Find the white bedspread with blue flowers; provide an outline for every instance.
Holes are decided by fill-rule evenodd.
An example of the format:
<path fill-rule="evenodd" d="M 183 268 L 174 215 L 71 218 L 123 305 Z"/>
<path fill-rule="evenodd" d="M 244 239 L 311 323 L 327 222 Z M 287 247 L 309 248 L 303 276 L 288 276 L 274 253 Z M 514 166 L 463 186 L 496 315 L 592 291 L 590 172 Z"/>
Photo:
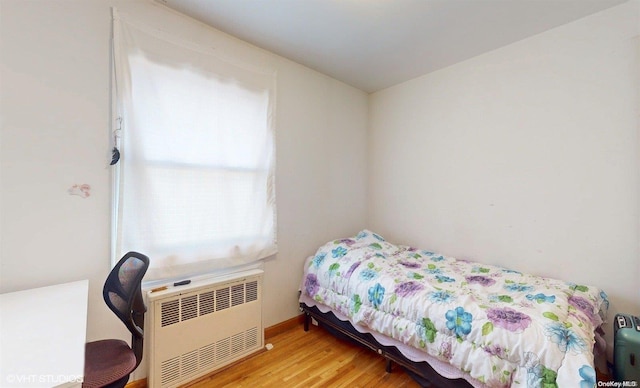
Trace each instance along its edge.
<path fill-rule="evenodd" d="M 320 248 L 305 269 L 302 287 L 303 296 L 328 307 L 346 317 L 355 325 L 363 326 L 424 352 L 459 369 L 472 378 L 492 387 L 593 387 L 596 382 L 593 353 L 596 329 L 602 324 L 608 304 L 605 293 L 594 287 L 530 275 L 499 267 L 460 260 L 423 250 L 391 244 L 378 235 L 366 230 L 354 237 L 329 242 Z"/>

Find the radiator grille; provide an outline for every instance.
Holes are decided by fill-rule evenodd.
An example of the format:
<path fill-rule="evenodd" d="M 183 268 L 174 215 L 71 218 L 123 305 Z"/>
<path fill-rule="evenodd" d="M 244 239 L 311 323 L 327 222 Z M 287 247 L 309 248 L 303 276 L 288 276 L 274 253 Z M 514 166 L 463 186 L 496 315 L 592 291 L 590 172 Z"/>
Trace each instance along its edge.
<path fill-rule="evenodd" d="M 174 324 L 180 321 L 179 317 L 180 307 L 180 300 L 173 300 L 164 303 L 163 302 L 161 306 L 162 326 L 166 326 Z"/>
<path fill-rule="evenodd" d="M 215 292 L 210 290 L 209 292 L 204 292 L 199 295 L 200 305 L 200 315 L 204 315 L 212 313 L 215 311 L 215 296 L 214 298 Z"/>
<path fill-rule="evenodd" d="M 253 281 L 251 282 L 245 283 L 246 291 L 246 301 L 249 302 L 256 301 L 258 298 L 258 283 L 257 281 Z"/>
<path fill-rule="evenodd" d="M 230 337 L 222 339 L 214 343 L 202 347 L 196 351 L 192 351 L 162 362 L 161 385 L 166 386 L 178 381 L 182 380 L 186 377 L 195 376 L 199 370 L 226 361 L 243 352 L 254 347 L 257 343 L 257 328 L 253 328 L 244 332 L 238 333 Z"/>
<path fill-rule="evenodd" d="M 206 367 L 213 365 L 215 362 L 215 344 L 211 344 L 201 348 L 200 357 L 201 366 Z"/>
<path fill-rule="evenodd" d="M 258 281 L 253 281 L 219 289 L 205 292 L 195 295 L 191 295 L 161 303 L 162 317 L 162 327 L 176 324 L 184 321 L 246 303 L 252 302 L 258 300 Z"/>
<path fill-rule="evenodd" d="M 180 378 L 180 358 L 175 358 L 171 359 L 161 362 L 161 381 L 162 385 L 165 385 Z"/>
<path fill-rule="evenodd" d="M 225 289 L 217 290 L 216 293 L 216 311 L 220 311 L 230 307 L 230 292 L 229 288 L 223 288 Z"/>
<path fill-rule="evenodd" d="M 231 298 L 232 306 L 236 306 L 244 303 L 244 284 L 239 284 L 241 285 L 236 285 L 231 288 L 232 292 L 231 293 L 232 297 Z"/>
<path fill-rule="evenodd" d="M 197 295 L 192 295 L 181 299 L 181 303 L 182 307 L 181 312 L 181 320 L 184 321 L 198 317 L 198 300 Z"/>
<path fill-rule="evenodd" d="M 193 351 L 182 356 L 181 362 L 182 366 L 182 371 L 181 371 L 183 375 L 190 375 L 197 371 L 198 367 L 198 351 Z"/>
<path fill-rule="evenodd" d="M 217 350 L 216 357 L 216 362 L 220 362 L 229 357 L 231 353 L 231 338 L 229 337 L 217 341 L 216 346 Z"/>
<path fill-rule="evenodd" d="M 246 332 L 246 346 L 245 344 L 246 349 L 250 349 L 255 347 L 258 346 L 259 337 L 258 334 L 258 328 L 252 328 Z"/>

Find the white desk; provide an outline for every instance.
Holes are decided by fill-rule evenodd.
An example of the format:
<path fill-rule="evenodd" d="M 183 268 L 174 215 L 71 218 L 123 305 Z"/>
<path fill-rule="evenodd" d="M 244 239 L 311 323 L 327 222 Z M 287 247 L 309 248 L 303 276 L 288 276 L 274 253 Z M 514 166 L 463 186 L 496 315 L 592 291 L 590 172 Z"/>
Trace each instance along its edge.
<path fill-rule="evenodd" d="M 84 369 L 84 352 L 86 336 L 88 280 L 81 281 L 9 293 L 0 294 L 0 388 L 24 387 L 80 387 Z"/>

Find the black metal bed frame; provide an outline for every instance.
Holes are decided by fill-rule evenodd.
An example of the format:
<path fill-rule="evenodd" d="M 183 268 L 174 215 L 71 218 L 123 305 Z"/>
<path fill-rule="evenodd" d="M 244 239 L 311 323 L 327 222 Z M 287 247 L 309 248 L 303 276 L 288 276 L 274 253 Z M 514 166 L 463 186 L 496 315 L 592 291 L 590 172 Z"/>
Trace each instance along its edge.
<path fill-rule="evenodd" d="M 379 343 L 371 334 L 358 332 L 349 322 L 342 321 L 335 316 L 332 312 L 323 313 L 316 306 L 308 306 L 304 303 L 300 303 L 300 307 L 305 316 L 304 319 L 304 332 L 308 331 L 312 317 L 321 326 L 335 336 L 339 338 L 352 341 L 365 347 L 377 353 L 386 359 L 386 372 L 391 373 L 394 362 L 402 367 L 415 381 L 423 387 L 451 388 L 472 387 L 465 379 L 449 379 L 444 377 L 439 374 L 426 362 L 415 362 L 408 359 L 394 346 L 385 346 Z"/>

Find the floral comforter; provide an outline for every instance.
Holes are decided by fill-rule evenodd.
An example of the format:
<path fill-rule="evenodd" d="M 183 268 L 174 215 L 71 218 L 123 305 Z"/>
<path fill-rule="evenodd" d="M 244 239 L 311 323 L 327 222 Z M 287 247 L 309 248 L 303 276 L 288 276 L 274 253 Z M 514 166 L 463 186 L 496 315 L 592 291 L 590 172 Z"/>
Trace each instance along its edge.
<path fill-rule="evenodd" d="M 469 262 L 410 247 L 393 245 L 374 233 L 364 230 L 354 237 L 330 242 L 321 247 L 310 261 L 303 279 L 303 293 L 349 318 L 351 322 L 365 327 L 425 352 L 460 369 L 474 379 L 492 387 L 592 387 L 596 384 L 593 354 L 595 329 L 603 323 L 608 303 L 605 293 L 597 288 L 529 275 L 499 267 Z"/>

